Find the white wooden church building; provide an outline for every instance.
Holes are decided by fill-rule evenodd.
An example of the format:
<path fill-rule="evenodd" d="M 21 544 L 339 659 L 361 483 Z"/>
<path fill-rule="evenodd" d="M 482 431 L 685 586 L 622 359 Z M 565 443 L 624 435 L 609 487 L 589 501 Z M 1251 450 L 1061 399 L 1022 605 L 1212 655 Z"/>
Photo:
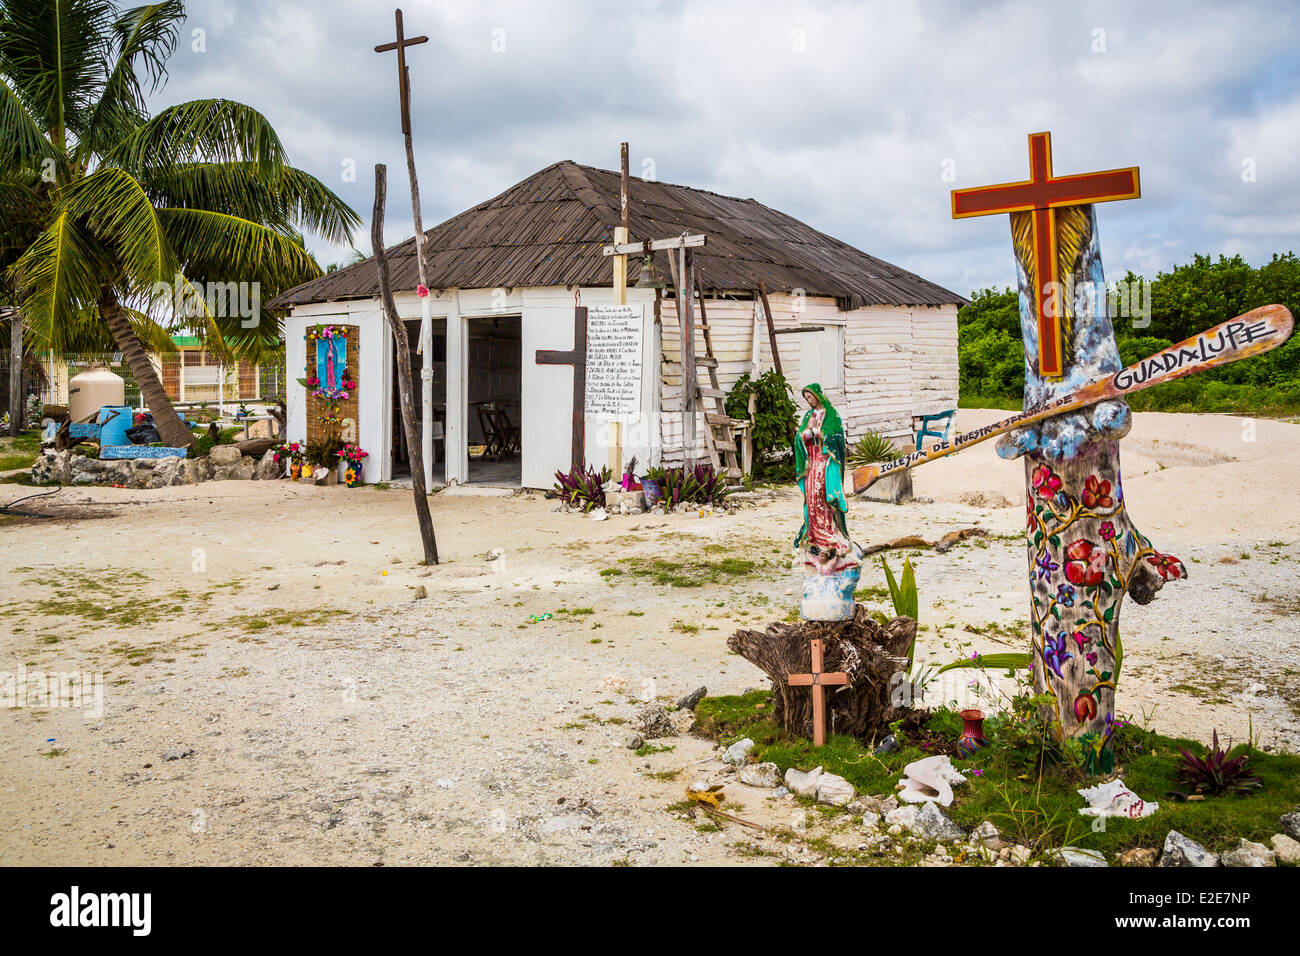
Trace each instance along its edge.
<path fill-rule="evenodd" d="M 619 223 L 619 174 L 565 161 L 549 166 L 501 194 L 427 231 L 432 313 L 434 480 L 547 487 L 570 462 L 574 371 L 569 365 L 537 363 L 537 351 L 574 348 L 574 307 L 613 304 L 613 267 L 604 250 Z M 632 179 L 629 228 L 633 241 L 703 233 L 707 244 L 695 251 L 721 386 L 727 390 L 742 374 L 773 367 L 768 331 L 757 291 L 764 284 L 777 330 L 817 329 L 775 336 L 785 376 L 793 387 L 818 381 L 840 411 L 850 439 L 876 430 L 910 445 L 913 417 L 956 408 L 958 395 L 957 311 L 964 298 L 758 203 L 686 187 Z M 314 325 L 345 325 L 356 330 L 347 374 L 356 381 L 355 438 L 370 453 L 363 478 L 376 482 L 409 473 L 397 399 L 395 346 L 382 317 L 374 260 L 364 260 L 293 289 L 272 304 L 286 309 L 288 437 L 306 438 L 310 401 L 297 379 L 308 375 L 304 334 Z M 665 289 L 629 287 L 626 298 L 641 326 L 638 412 L 621 426 L 622 457 L 645 464 L 683 460 L 680 336 L 668 253 L 657 252 L 652 264 Z M 397 305 L 408 327 L 418 406 L 423 357 L 414 355 L 422 312 L 413 239 L 389 251 Z M 502 422 L 518 431 L 518 451 L 489 462 L 475 455 Z M 610 428 L 604 422 L 587 421 L 586 458 L 598 467 L 609 462 Z M 637 280 L 640 258 L 629 256 L 629 284 Z"/>

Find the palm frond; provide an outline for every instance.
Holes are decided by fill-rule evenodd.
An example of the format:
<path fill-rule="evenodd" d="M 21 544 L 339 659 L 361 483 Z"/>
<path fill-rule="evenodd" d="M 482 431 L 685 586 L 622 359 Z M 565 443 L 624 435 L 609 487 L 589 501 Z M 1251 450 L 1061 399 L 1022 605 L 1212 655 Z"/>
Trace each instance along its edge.
<path fill-rule="evenodd" d="M 259 283 L 263 302 L 280 292 L 320 275 L 321 269 L 304 247 L 300 236 L 290 236 L 255 222 L 228 214 L 201 209 L 161 208 L 157 213 L 184 272 L 191 280 L 204 283 Z"/>
<path fill-rule="evenodd" d="M 266 170 L 286 163 L 284 150 L 277 134 L 263 115 L 251 107 L 227 99 L 207 99 L 184 103 L 166 109 L 133 131 L 105 154 L 105 161 L 143 176 L 152 170 L 165 169 L 181 164 L 200 162 L 251 162 Z"/>
<path fill-rule="evenodd" d="M 104 65 L 113 22 L 117 15 L 116 5 L 108 0 L 3 0 L 0 9 L 0 70 L 41 128 L 50 131 L 50 140 L 61 149 L 66 143 L 66 133 L 83 131 L 91 106 L 97 101 L 105 78 Z"/>
<path fill-rule="evenodd" d="M 11 268 L 10 276 L 17 290 L 24 318 L 37 339 L 50 348 L 59 348 L 77 335 L 78 316 L 97 301 L 101 290 L 101 278 L 111 267 L 103 251 L 69 211 L 63 210 Z"/>
<path fill-rule="evenodd" d="M 159 88 L 167 77 L 166 62 L 175 49 L 180 27 L 185 18 L 184 5 L 178 0 L 168 0 L 127 10 L 118 17 L 112 28 L 115 58 L 109 67 L 101 96 L 91 113 L 87 129 L 79 150 L 83 157 L 89 157 L 114 145 L 147 120 L 145 96 Z"/>
<path fill-rule="evenodd" d="M 0 75 L 0 172 L 11 173 L 21 170 L 39 167 L 43 160 L 54 155 L 54 151 L 45 137 L 40 126 L 27 109 L 13 88 Z"/>
<path fill-rule="evenodd" d="M 157 202 L 166 206 L 216 210 L 247 220 L 261 223 L 282 232 L 292 229 L 308 231 L 336 244 L 351 241 L 353 230 L 361 225 L 360 217 L 324 184 L 312 175 L 291 166 L 276 166 L 266 170 L 252 162 L 223 162 L 219 163 L 192 163 L 147 172 L 143 181 Z"/>
<path fill-rule="evenodd" d="M 123 285 L 131 289 L 150 287 L 157 282 L 170 282 L 177 271 L 177 263 L 156 210 L 140 183 L 124 170 L 109 167 L 101 169 L 69 188 L 61 203 L 69 213 L 83 222 L 102 244 L 114 252 L 120 269 L 112 278 L 114 285 Z"/>

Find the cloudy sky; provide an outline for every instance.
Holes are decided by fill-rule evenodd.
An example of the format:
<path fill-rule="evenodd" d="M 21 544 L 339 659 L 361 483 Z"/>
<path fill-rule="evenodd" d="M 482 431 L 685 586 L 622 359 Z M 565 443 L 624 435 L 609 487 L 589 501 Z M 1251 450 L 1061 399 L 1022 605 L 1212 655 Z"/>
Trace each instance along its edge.
<path fill-rule="evenodd" d="M 1182 2 L 800 2 L 796 0 L 579 2 L 404 0 L 407 32 L 432 38 L 410 52 L 416 146 L 427 227 L 562 159 L 616 169 L 620 140 L 630 141 L 633 176 L 652 169 L 655 178 L 758 200 L 957 291 L 1015 283 L 1006 217 L 952 221 L 948 190 L 1026 177 L 1028 132 L 1052 130 L 1057 174 L 1138 165 L 1143 198 L 1098 207 L 1107 275 L 1153 274 L 1199 253 L 1241 253 L 1254 263 L 1300 245 L 1300 10 L 1295 2 L 1212 3 Z M 292 161 L 331 184 L 368 222 L 356 245 L 366 252 L 375 162 L 390 167 L 389 241 L 410 235 L 394 56 L 371 51 L 393 37 L 393 0 L 191 0 L 189 21 L 157 105 L 215 95 L 247 102 L 267 114 L 284 140 Z M 345 259 L 349 250 L 312 243 L 323 263 Z"/>

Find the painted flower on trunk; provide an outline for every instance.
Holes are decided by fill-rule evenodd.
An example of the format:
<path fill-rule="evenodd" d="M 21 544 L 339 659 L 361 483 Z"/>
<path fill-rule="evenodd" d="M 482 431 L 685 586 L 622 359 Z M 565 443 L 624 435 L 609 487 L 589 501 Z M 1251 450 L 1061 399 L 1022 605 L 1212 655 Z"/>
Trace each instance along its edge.
<path fill-rule="evenodd" d="M 1081 631 L 1075 631 L 1071 636 L 1080 649 L 1081 650 L 1087 646 L 1088 642 L 1087 636 Z"/>
<path fill-rule="evenodd" d="M 1111 482 L 1099 479 L 1096 475 L 1088 475 L 1081 497 L 1086 508 L 1111 508 L 1114 504 L 1114 500 L 1111 494 Z"/>
<path fill-rule="evenodd" d="M 1157 553 L 1147 556 L 1147 562 L 1156 569 L 1164 580 L 1176 580 L 1186 576 L 1186 569 L 1182 562 L 1174 556 Z"/>
<path fill-rule="evenodd" d="M 1085 539 L 1080 539 L 1071 543 L 1066 550 L 1065 575 L 1070 582 L 1077 585 L 1095 586 L 1101 583 L 1105 577 L 1106 566 L 1110 556 L 1107 552 Z"/>
<path fill-rule="evenodd" d="M 1037 574 L 1040 579 L 1045 580 L 1049 578 L 1051 574 L 1059 568 L 1059 565 L 1053 561 L 1049 552 L 1043 551 L 1036 561 L 1037 567 Z"/>
<path fill-rule="evenodd" d="M 1073 586 L 1063 583 L 1058 585 L 1057 601 L 1064 607 L 1074 607 L 1075 591 Z"/>
<path fill-rule="evenodd" d="M 1103 541 L 1109 541 L 1113 540 L 1116 534 L 1115 527 L 1111 521 L 1105 521 L 1100 524 L 1098 531 L 1099 535 Z"/>
<path fill-rule="evenodd" d="M 1074 712 L 1077 719 L 1080 723 L 1085 723 L 1089 722 L 1095 718 L 1098 710 L 1096 701 L 1090 693 L 1081 693 L 1074 702 Z"/>
<path fill-rule="evenodd" d="M 1066 648 L 1066 636 L 1063 632 L 1054 637 L 1048 636 L 1045 640 L 1043 655 L 1045 665 L 1059 678 L 1063 677 L 1061 667 L 1065 662 L 1073 658 Z"/>
<path fill-rule="evenodd" d="M 1062 489 L 1062 480 L 1048 465 L 1044 464 L 1034 469 L 1031 478 L 1033 487 L 1040 497 L 1047 499 L 1053 498 Z"/>

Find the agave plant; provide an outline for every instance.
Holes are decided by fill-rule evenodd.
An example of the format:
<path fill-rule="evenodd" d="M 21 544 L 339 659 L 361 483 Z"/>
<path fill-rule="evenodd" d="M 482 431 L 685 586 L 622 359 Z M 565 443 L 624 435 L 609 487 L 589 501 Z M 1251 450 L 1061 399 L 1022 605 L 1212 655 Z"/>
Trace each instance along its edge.
<path fill-rule="evenodd" d="M 850 466 L 859 466 L 891 461 L 904 455 L 890 440 L 875 432 L 867 432 L 852 445 L 848 451 L 847 459 Z"/>
<path fill-rule="evenodd" d="M 146 100 L 162 86 L 186 15 L 183 3 L 173 0 L 124 9 L 110 0 L 0 0 L 0 286 L 11 285 L 25 323 L 41 348 L 79 350 L 90 344 L 121 350 L 166 443 L 187 447 L 192 437 L 171 406 L 147 352 L 170 350 L 176 311 L 184 311 L 191 331 L 205 338 L 208 349 L 224 356 L 233 350 L 250 357 L 278 339 L 277 323 L 229 311 L 215 301 L 236 288 L 256 290 L 261 301 L 321 273 L 304 245 L 301 229 L 333 242 L 347 241 L 360 220 L 332 191 L 314 177 L 289 165 L 280 141 L 267 119 L 249 106 L 224 99 L 194 100 L 149 114 Z"/>
<path fill-rule="evenodd" d="M 1262 779 L 1251 774 L 1248 765 L 1249 755 L 1244 753 L 1232 758 L 1220 746 L 1216 728 L 1212 734 L 1212 741 L 1204 757 L 1194 755 L 1185 748 L 1179 748 L 1182 758 L 1178 771 L 1182 782 L 1189 785 L 1194 793 L 1213 795 L 1229 793 L 1243 793 L 1262 787 Z"/>
<path fill-rule="evenodd" d="M 556 482 L 553 491 L 571 506 L 581 507 L 584 512 L 588 512 L 597 507 L 605 508 L 606 500 L 604 486 L 611 478 L 611 471 L 606 466 L 598 473 L 590 465 L 585 468 L 574 467 L 567 473 L 556 470 Z"/>

